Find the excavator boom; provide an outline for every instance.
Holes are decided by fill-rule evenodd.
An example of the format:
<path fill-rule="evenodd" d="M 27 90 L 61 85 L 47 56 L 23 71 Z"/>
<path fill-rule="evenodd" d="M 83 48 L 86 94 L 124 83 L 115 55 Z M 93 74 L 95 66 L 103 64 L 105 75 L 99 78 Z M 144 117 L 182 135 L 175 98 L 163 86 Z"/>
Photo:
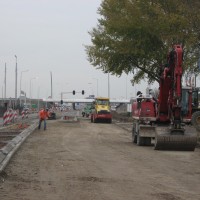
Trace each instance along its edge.
<path fill-rule="evenodd" d="M 167 64 L 163 70 L 161 74 L 160 81 L 160 90 L 158 102 L 158 121 L 156 129 L 155 140 L 155 149 L 176 150 L 187 150 L 194 151 L 197 141 L 196 128 L 184 126 L 182 118 L 182 114 L 181 110 L 182 106 L 181 99 L 182 101 L 182 81 L 181 83 L 182 75 L 182 69 L 183 51 L 181 45 L 174 45 L 173 50 L 168 54 Z"/>

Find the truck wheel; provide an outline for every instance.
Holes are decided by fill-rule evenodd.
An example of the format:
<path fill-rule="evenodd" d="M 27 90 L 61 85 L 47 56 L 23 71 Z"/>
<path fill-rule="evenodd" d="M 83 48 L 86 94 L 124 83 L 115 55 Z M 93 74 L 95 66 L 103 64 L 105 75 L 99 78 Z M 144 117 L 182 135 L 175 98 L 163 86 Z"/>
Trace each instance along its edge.
<path fill-rule="evenodd" d="M 112 119 L 108 119 L 108 123 L 112 123 Z"/>
<path fill-rule="evenodd" d="M 145 138 L 140 136 L 138 133 L 137 138 L 137 145 L 140 146 L 144 146 L 145 144 Z"/>
<path fill-rule="evenodd" d="M 194 127 L 199 131 L 200 131 L 200 111 L 197 111 L 192 114 L 191 122 Z"/>
<path fill-rule="evenodd" d="M 132 141 L 133 143 L 137 143 L 137 136 L 136 131 L 135 124 L 133 124 L 132 133 Z"/>
<path fill-rule="evenodd" d="M 147 137 L 145 138 L 144 139 L 145 146 L 151 146 L 151 138 Z"/>

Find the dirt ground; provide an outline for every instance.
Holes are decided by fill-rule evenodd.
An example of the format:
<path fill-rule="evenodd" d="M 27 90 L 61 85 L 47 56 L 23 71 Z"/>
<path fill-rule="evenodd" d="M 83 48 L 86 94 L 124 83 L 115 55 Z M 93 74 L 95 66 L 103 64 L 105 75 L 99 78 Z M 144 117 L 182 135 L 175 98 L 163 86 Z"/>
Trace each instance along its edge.
<path fill-rule="evenodd" d="M 9 164 L 1 175 L 0 180 L 0 200 L 100 200 L 141 200 L 145 199 L 158 200 L 196 200 L 200 199 L 200 149 L 196 149 L 195 152 L 156 151 L 151 147 L 140 147 L 131 143 L 131 133 L 113 124 L 90 123 L 89 120 L 84 120 L 74 123 L 67 123 L 59 120 L 47 122 L 48 131 L 38 130 L 33 133 L 20 148 L 11 160 Z"/>

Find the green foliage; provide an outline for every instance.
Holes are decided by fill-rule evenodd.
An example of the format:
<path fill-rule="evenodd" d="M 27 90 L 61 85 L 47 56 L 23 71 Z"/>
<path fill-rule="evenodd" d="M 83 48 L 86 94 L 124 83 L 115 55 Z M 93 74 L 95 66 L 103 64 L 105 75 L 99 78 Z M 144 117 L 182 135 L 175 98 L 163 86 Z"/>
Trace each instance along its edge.
<path fill-rule="evenodd" d="M 185 0 L 151 0 L 103 0 L 98 11 L 101 17 L 98 21 L 98 25 L 89 32 L 91 37 L 92 45 L 86 47 L 86 52 L 90 63 L 95 67 L 102 70 L 106 73 L 116 74 L 120 76 L 123 72 L 127 73 L 134 72 L 132 82 L 138 83 L 141 80 L 145 78 L 150 82 L 159 81 L 159 71 L 161 66 L 165 64 L 168 51 L 172 46 L 174 44 L 182 44 L 184 51 L 184 71 L 191 70 L 199 57 L 200 21 L 200 16 L 199 12 L 200 4 L 198 0 L 193 0 L 189 1 Z"/>

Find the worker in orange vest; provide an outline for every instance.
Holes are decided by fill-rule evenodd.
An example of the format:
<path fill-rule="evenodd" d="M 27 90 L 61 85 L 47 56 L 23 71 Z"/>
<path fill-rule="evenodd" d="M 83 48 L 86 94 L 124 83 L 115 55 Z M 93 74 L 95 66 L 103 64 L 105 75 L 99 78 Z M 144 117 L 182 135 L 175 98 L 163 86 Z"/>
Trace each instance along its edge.
<path fill-rule="evenodd" d="M 44 130 L 46 130 L 46 120 L 48 117 L 48 109 L 44 108 L 41 110 L 40 109 L 39 116 L 39 124 L 38 129 L 42 128 L 41 127 L 42 121 L 44 121 Z"/>

